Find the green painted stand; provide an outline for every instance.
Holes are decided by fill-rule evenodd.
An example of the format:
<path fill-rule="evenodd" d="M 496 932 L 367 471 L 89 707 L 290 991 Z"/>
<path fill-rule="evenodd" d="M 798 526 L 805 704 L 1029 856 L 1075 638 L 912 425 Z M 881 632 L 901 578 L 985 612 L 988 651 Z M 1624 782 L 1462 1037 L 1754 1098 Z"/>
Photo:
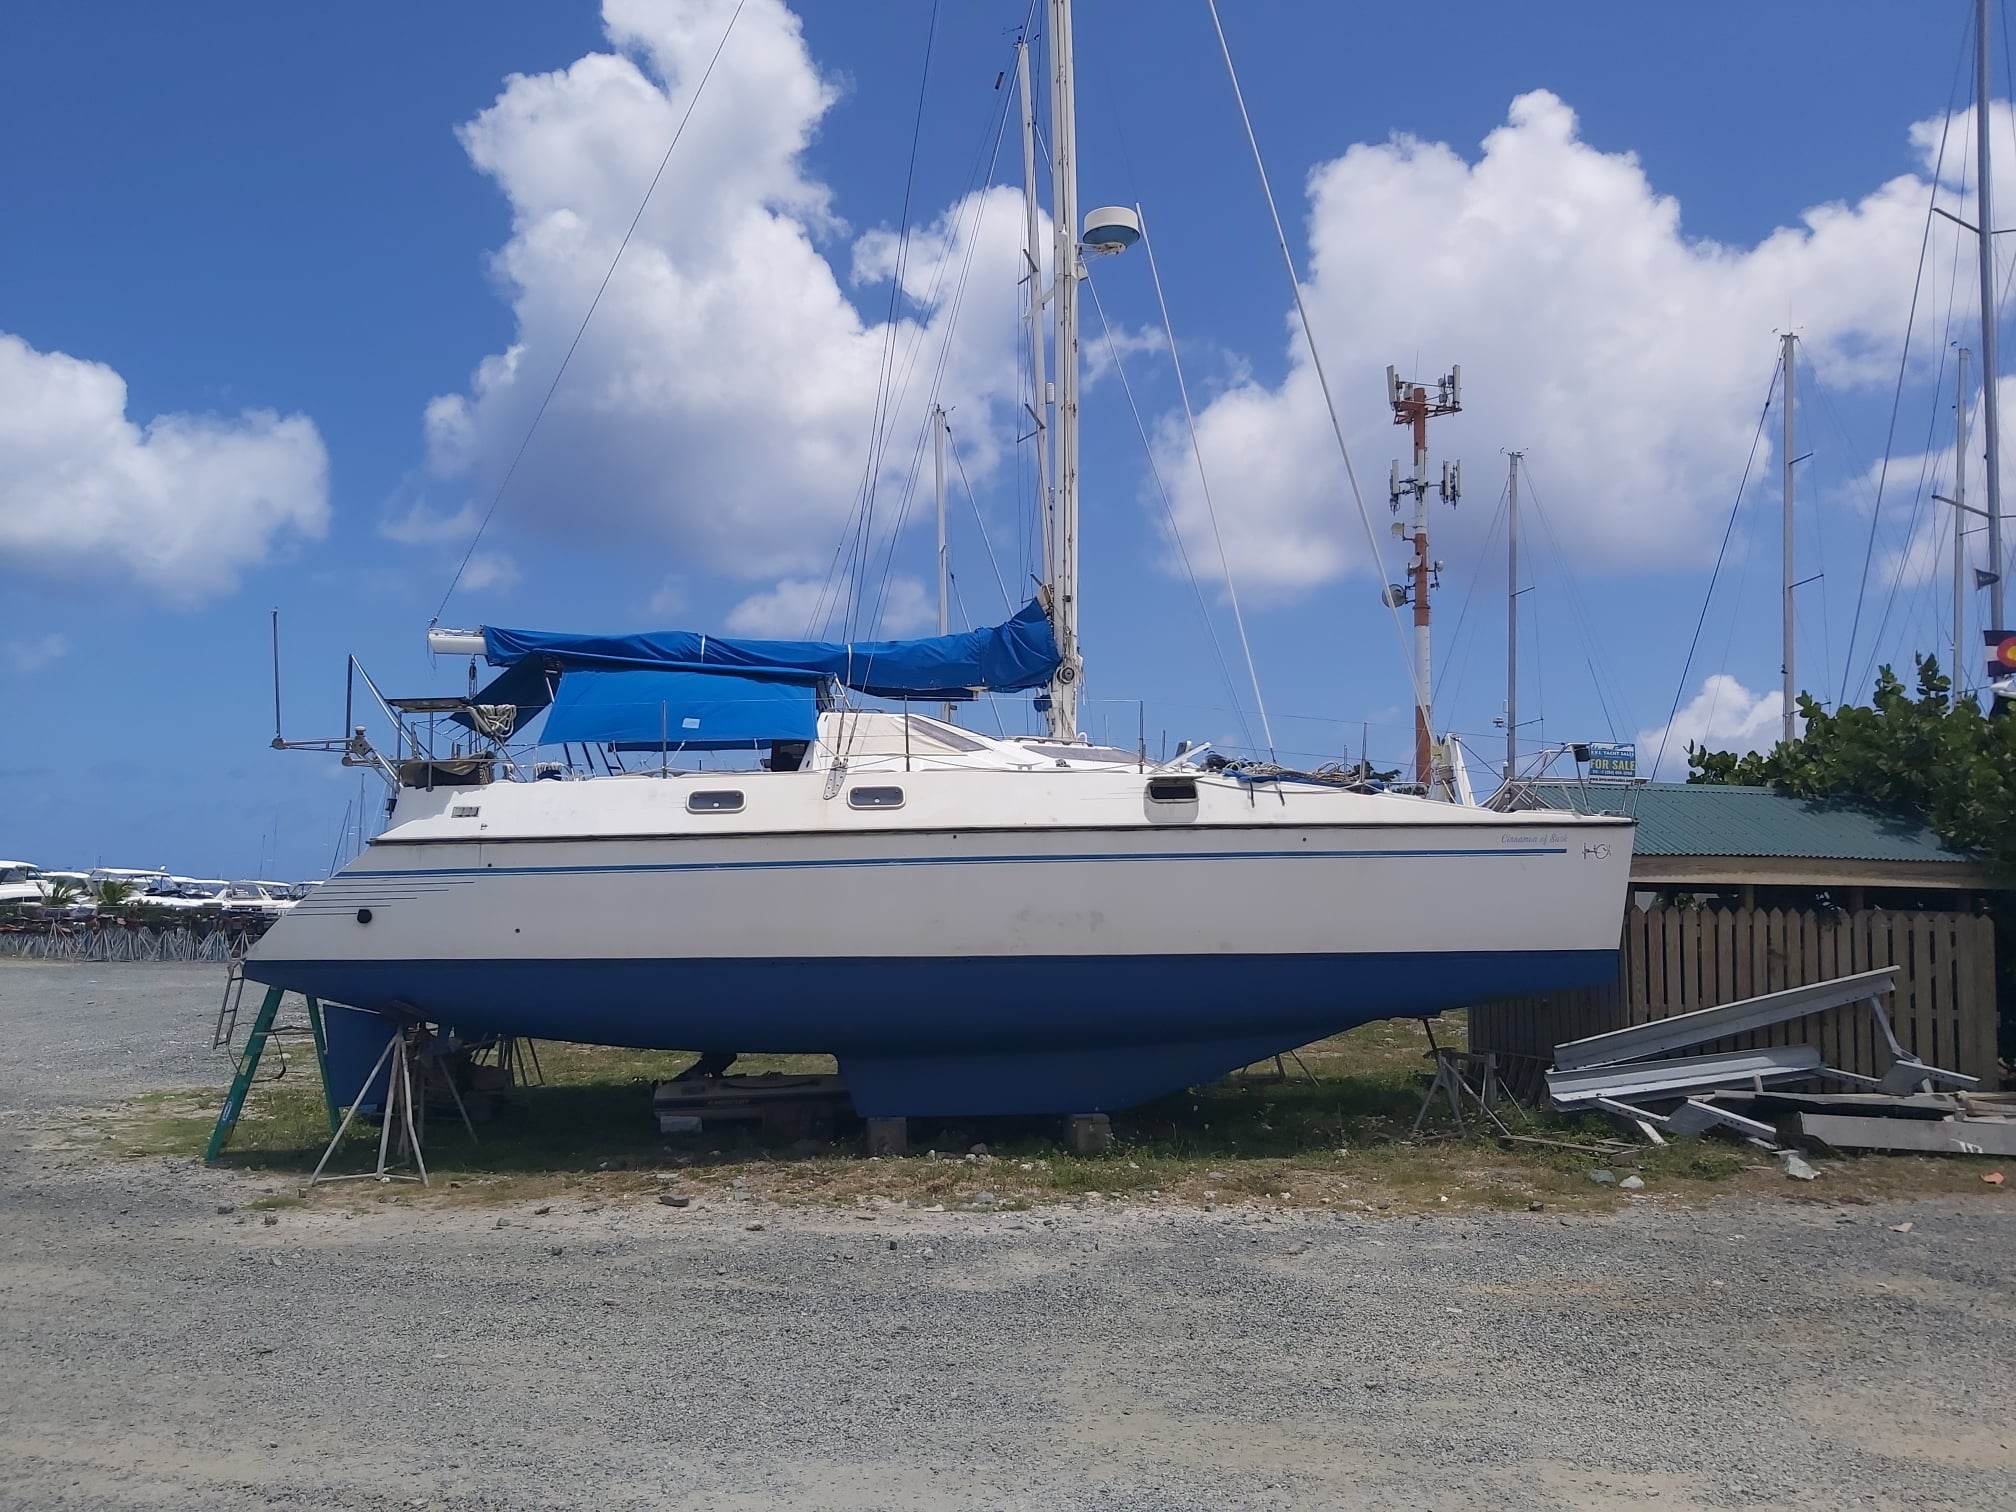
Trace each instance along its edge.
<path fill-rule="evenodd" d="M 272 987 L 267 990 L 238 1061 L 237 1070 L 205 1151 L 205 1161 L 215 1161 L 224 1149 L 240 1117 L 284 995 L 282 988 Z M 318 1000 L 310 996 L 305 1000 L 325 1101 L 325 1111 L 333 1135 L 338 1129 L 339 1117 L 330 1081 L 323 1017 Z"/>

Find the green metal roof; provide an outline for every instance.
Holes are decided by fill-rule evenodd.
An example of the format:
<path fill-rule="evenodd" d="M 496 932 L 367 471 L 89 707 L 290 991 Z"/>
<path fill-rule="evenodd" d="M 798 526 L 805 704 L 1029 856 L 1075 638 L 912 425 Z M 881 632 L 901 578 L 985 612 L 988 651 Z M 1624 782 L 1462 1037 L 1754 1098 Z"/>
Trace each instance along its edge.
<path fill-rule="evenodd" d="M 1875 862 L 1974 863 L 1976 857 L 1943 844 L 1933 832 L 1915 821 L 1880 815 L 1846 805 L 1789 797 L 1765 787 L 1674 783 L 1647 783 L 1624 786 L 1549 780 L 1530 784 L 1533 805 L 1571 812 L 1628 814 L 1638 820 L 1634 852 L 1640 856 L 1785 858 Z"/>

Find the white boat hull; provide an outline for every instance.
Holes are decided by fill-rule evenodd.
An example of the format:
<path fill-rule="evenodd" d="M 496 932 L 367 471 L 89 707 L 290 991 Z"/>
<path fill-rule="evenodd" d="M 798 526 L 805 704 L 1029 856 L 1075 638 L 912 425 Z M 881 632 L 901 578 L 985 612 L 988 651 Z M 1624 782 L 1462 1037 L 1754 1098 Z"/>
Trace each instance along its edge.
<path fill-rule="evenodd" d="M 1513 816 L 1329 791 L 1259 796 L 1227 784 L 1180 818 L 1143 817 L 1141 777 L 1125 773 L 1126 806 L 1102 804 L 1108 773 L 1024 779 L 1115 823 L 941 829 L 923 798 L 973 774 L 912 774 L 902 816 L 838 811 L 823 833 L 797 826 L 835 815 L 831 803 L 772 809 L 779 833 L 709 834 L 683 810 L 694 781 L 512 785 L 461 798 L 512 835 L 454 835 L 437 816 L 402 825 L 276 924 L 247 961 L 247 975 L 375 1013 L 408 1012 L 469 1030 L 662 1048 L 836 1053 L 863 1113 L 1083 1112 L 1123 1105 L 1377 1017 L 1437 1012 L 1481 997 L 1593 983 L 1613 973 L 1630 852 L 1628 823 Z M 592 788 L 630 787 L 620 825 L 644 824 L 669 795 L 680 803 L 660 834 L 581 835 L 582 813 L 533 811 L 602 800 Z M 817 780 L 791 775 L 736 780 L 800 799 L 819 799 Z M 375 1057 L 383 1025 L 358 1031 Z"/>

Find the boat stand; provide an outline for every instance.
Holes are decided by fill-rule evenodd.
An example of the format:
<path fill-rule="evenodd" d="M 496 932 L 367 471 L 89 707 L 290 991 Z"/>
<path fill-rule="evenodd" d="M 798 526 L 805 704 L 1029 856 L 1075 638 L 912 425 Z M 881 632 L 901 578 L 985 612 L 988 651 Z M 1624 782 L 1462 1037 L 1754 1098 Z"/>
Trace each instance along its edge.
<path fill-rule="evenodd" d="M 414 1052 L 411 1039 L 418 1027 L 401 1022 L 394 1031 L 340 1123 L 306 1185 L 309 1189 L 322 1180 L 334 1181 L 372 1177 L 381 1181 L 410 1180 L 431 1186 L 424 1161 L 420 1128 L 424 1123 L 424 1109 L 415 1097 L 413 1068 Z M 323 1173 L 380 1073 L 388 1068 L 376 1164 L 372 1171 L 324 1177 Z M 418 1174 L 398 1171 L 396 1166 L 410 1158 Z M 398 1148 L 393 1150 L 392 1136 L 395 1123 L 401 1127 Z"/>
<path fill-rule="evenodd" d="M 1425 1093 L 1411 1131 L 1418 1134 L 1438 1098 L 1445 1096 L 1459 1135 L 1466 1137 L 1471 1133 L 1469 1118 L 1479 1116 L 1503 1137 L 1511 1138 L 1511 1131 L 1496 1112 L 1495 1103 L 1508 1100 L 1517 1105 L 1499 1078 L 1495 1054 L 1466 1052 L 1438 1046 L 1434 1051 L 1436 1072 Z M 1466 1116 L 1466 1107 L 1475 1111 Z"/>

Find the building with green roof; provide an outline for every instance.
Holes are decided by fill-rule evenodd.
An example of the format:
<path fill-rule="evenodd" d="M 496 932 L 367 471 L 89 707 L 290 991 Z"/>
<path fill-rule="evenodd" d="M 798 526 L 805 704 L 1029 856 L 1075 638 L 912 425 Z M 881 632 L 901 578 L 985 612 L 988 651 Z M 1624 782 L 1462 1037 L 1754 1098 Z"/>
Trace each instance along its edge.
<path fill-rule="evenodd" d="M 1947 845 L 1921 823 L 1842 803 L 1794 798 L 1765 787 L 1652 782 L 1625 785 L 1550 779 L 1521 784 L 1510 806 L 1580 813 L 1622 813 L 1637 819 L 1632 877 L 1642 890 L 1738 891 L 1747 905 L 1760 887 L 1827 891 L 1848 907 L 1859 907 L 1867 889 L 1975 895 L 1995 887 L 1979 857 Z M 1946 905 L 1966 907 L 1972 902 L 1955 897 Z"/>

